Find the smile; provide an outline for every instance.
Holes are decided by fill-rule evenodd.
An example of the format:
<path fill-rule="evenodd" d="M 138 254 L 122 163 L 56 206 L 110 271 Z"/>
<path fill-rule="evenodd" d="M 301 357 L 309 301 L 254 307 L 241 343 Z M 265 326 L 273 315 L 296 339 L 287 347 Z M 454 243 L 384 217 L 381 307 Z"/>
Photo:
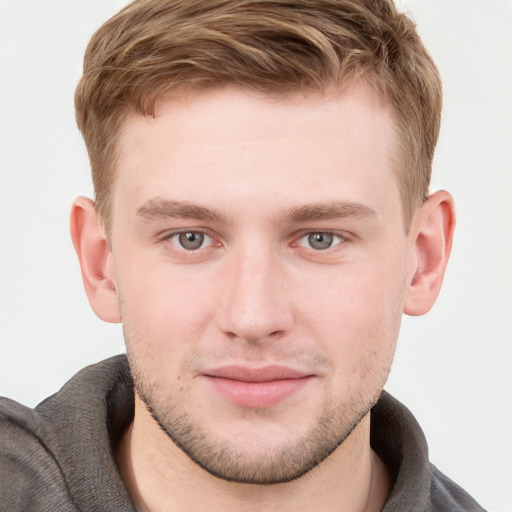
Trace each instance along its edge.
<path fill-rule="evenodd" d="M 229 366 L 207 372 L 203 375 L 217 394 L 232 404 L 237 406 L 260 409 L 273 407 L 299 391 L 314 377 L 290 368 L 279 366 L 274 366 L 258 369 L 251 369 L 238 366 Z"/>

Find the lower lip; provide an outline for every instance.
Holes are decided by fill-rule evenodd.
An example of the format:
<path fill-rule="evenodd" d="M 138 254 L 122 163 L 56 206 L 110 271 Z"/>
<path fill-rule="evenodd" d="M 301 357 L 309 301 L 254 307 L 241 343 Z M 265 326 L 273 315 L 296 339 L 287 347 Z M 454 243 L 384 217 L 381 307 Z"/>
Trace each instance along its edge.
<path fill-rule="evenodd" d="M 214 377 L 208 376 L 207 379 L 218 393 L 225 399 L 232 404 L 238 406 L 261 409 L 275 406 L 297 392 L 307 384 L 312 377 L 308 377 L 289 379 L 283 379 L 266 382 L 247 382 L 219 377 Z"/>

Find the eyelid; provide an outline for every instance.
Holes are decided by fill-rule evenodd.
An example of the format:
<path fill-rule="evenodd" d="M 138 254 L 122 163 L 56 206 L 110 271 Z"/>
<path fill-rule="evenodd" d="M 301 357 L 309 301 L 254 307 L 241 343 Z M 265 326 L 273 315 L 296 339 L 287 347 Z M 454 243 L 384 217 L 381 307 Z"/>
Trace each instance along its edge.
<path fill-rule="evenodd" d="M 167 239 L 180 250 L 182 249 L 188 252 L 195 252 L 210 246 L 213 239 L 208 234 L 200 232 L 194 231 L 184 231 L 186 232 L 176 233 L 173 234 Z M 201 238 L 201 243 L 199 247 L 190 249 L 187 248 L 182 245 L 181 235 L 186 235 L 190 234 L 199 235 Z"/>
<path fill-rule="evenodd" d="M 338 248 L 351 240 L 347 233 L 335 230 L 325 229 L 310 229 L 308 230 L 303 230 L 294 237 L 293 245 L 312 251 L 319 254 L 323 253 L 327 253 Z M 323 250 L 319 249 L 315 249 L 306 245 L 300 244 L 300 241 L 313 234 L 326 234 L 331 235 L 339 239 L 338 243 L 333 243 L 333 245 Z"/>
<path fill-rule="evenodd" d="M 193 226 L 166 230 L 155 236 L 156 242 L 166 244 L 169 251 L 173 252 L 181 257 L 197 258 L 201 256 L 210 249 L 219 248 L 224 245 L 219 236 L 207 228 Z M 354 236 L 349 233 L 340 231 L 333 229 L 303 229 L 294 234 L 290 246 L 293 247 L 299 247 L 305 251 L 318 255 L 334 253 L 347 243 L 351 242 Z M 207 246 L 192 250 L 188 250 L 171 242 L 172 238 L 183 233 L 201 233 L 212 240 Z M 315 249 L 299 243 L 299 241 L 312 234 L 328 234 L 338 238 L 338 241 L 331 246 L 325 249 Z"/>
<path fill-rule="evenodd" d="M 220 247 L 222 245 L 219 239 L 219 237 L 212 233 L 209 229 L 198 227 L 189 228 L 185 227 L 186 228 L 180 228 L 169 230 L 167 230 L 156 237 L 158 242 L 167 243 L 171 246 L 171 250 L 181 254 L 187 254 L 191 256 L 202 252 L 214 246 Z M 207 246 L 192 250 L 188 250 L 182 247 L 181 248 L 176 244 L 172 242 L 173 237 L 184 233 L 199 233 L 209 238 L 211 241 Z"/>

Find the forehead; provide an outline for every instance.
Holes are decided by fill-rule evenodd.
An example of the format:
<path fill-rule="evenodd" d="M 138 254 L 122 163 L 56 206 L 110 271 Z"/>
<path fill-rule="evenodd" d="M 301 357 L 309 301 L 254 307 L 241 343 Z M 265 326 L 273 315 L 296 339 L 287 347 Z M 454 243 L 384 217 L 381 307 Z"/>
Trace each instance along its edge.
<path fill-rule="evenodd" d="M 128 116 L 120 137 L 118 174 L 114 190 L 114 207 L 117 196 L 129 194 L 140 205 L 149 199 L 171 193 L 172 199 L 208 201 L 238 198 L 247 201 L 263 197 L 302 202 L 345 199 L 361 201 L 364 195 L 386 182 L 397 188 L 394 169 L 395 141 L 395 127 L 390 108 L 370 89 L 360 84 L 345 89 L 341 92 L 305 95 L 299 94 L 276 98 L 237 89 L 225 89 L 206 92 L 187 98 L 162 99 L 157 104 L 154 118 L 133 113 Z"/>
<path fill-rule="evenodd" d="M 241 137 L 265 137 L 276 134 L 284 129 L 291 138 L 299 130 L 307 129 L 305 122 L 313 120 L 316 124 L 306 131 L 313 137 L 313 128 L 320 133 L 322 126 L 336 121 L 340 128 L 349 122 L 354 128 L 354 132 L 365 123 L 364 129 L 368 130 L 368 121 L 377 129 L 385 123 L 387 132 L 391 125 L 394 129 L 392 109 L 388 102 L 361 79 L 360 81 L 348 81 L 337 88 L 330 88 L 323 92 L 313 90 L 309 91 L 274 95 L 243 88 L 229 87 L 208 89 L 204 91 L 178 92 L 160 98 L 156 101 L 153 116 L 145 116 L 134 110 L 129 113 L 124 123 L 121 139 L 137 137 L 150 129 L 158 130 L 166 124 L 166 129 L 173 129 L 170 123 L 174 122 L 173 134 L 179 143 L 191 143 L 206 131 L 208 140 L 213 136 L 220 138 L 224 134 L 230 137 L 234 134 L 228 131 L 232 125 Z M 212 134 L 212 130 L 220 127 L 224 129 Z"/>

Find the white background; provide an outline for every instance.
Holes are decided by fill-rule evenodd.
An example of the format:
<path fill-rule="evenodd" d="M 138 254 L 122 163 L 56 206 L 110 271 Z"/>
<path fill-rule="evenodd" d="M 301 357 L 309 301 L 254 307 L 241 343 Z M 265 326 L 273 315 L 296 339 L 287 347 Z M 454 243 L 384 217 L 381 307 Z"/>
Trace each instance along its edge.
<path fill-rule="evenodd" d="M 404 319 L 394 368 L 387 388 L 410 407 L 425 430 L 433 462 L 491 511 L 512 512 L 512 220 L 510 204 L 512 193 L 512 2 L 508 0 L 408 0 L 401 3 L 416 19 L 419 31 L 441 70 L 445 87 L 445 106 L 443 126 L 435 164 L 433 188 L 446 188 L 454 194 L 458 212 L 458 225 L 452 259 L 438 304 L 426 317 Z M 124 350 L 120 326 L 101 323 L 90 310 L 82 287 L 78 266 L 68 234 L 68 212 L 75 195 L 92 193 L 85 149 L 74 123 L 73 91 L 79 77 L 83 51 L 94 30 L 126 2 L 119 0 L 0 0 L 0 392 L 32 406 L 54 391 L 83 366 Z"/>

